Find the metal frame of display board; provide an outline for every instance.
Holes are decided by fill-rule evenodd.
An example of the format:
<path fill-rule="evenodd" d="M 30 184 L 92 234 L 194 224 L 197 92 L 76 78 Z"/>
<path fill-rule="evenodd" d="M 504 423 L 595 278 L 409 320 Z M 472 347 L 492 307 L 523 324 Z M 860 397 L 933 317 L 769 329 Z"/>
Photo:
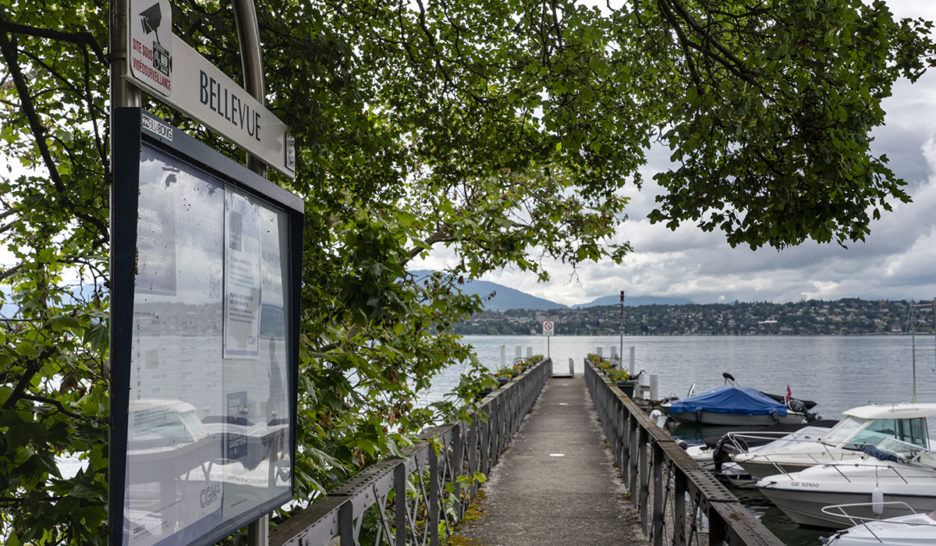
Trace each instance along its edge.
<path fill-rule="evenodd" d="M 224 186 L 265 204 L 270 209 L 286 217 L 286 243 L 279 256 L 288 261 L 284 272 L 283 289 L 287 390 L 289 430 L 285 435 L 289 444 L 289 490 L 254 507 L 247 514 L 223 521 L 218 526 L 191 541 L 195 543 L 212 543 L 247 525 L 292 499 L 294 484 L 296 433 L 296 404 L 298 365 L 300 289 L 304 204 L 302 199 L 137 107 L 126 107 L 113 110 L 114 174 L 111 190 L 111 330 L 111 399 L 110 488 L 109 499 L 110 525 L 109 536 L 112 544 L 122 544 L 124 539 L 124 515 L 131 378 L 135 293 L 138 253 L 138 235 L 141 156 L 145 147 L 154 149 L 182 163 L 223 182 Z"/>

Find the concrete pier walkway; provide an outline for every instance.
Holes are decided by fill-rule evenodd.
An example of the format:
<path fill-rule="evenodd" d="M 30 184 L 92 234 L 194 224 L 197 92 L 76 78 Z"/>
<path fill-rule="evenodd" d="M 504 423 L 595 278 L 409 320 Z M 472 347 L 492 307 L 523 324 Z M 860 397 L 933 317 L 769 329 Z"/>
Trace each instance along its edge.
<path fill-rule="evenodd" d="M 549 380 L 502 457 L 482 487 L 471 515 L 459 524 L 449 544 L 496 545 L 567 545 L 648 544 L 640 528 L 638 515 L 618 474 L 582 376 L 571 378 L 554 378 Z"/>

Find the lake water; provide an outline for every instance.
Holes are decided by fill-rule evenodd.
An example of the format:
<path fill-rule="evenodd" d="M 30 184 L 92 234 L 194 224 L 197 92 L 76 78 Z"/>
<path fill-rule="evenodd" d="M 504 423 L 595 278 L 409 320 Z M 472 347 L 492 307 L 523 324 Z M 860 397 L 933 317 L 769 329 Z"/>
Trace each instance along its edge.
<path fill-rule="evenodd" d="M 788 384 L 794 397 L 819 401 L 815 411 L 828 418 L 838 418 L 843 410 L 869 403 L 890 403 L 911 400 L 913 380 L 911 336 L 626 336 L 623 338 L 625 369 L 628 364 L 629 347 L 634 347 L 636 369 L 659 376 L 659 397 L 675 396 L 684 397 L 694 382 L 698 393 L 724 384 L 723 372 L 731 373 L 739 385 L 750 386 L 769 392 L 784 394 Z M 616 336 L 554 336 L 549 341 L 549 352 L 557 371 L 567 371 L 569 358 L 573 359 L 576 373 L 582 373 L 585 355 L 601 347 L 605 356 L 609 355 L 612 347 L 619 351 L 620 338 Z M 493 370 L 501 363 L 501 345 L 505 346 L 508 364 L 513 361 L 516 346 L 521 346 L 524 357 L 531 346 L 533 354 L 547 354 L 547 338 L 539 336 L 465 336 L 464 342 L 473 346 L 481 362 Z M 916 397 L 918 402 L 936 402 L 936 351 L 932 337 L 916 336 Z M 437 380 L 439 390 L 457 381 L 457 369 Z"/>
<path fill-rule="evenodd" d="M 784 395 L 788 384 L 794 397 L 818 401 L 814 411 L 826 418 L 839 419 L 842 411 L 867 403 L 911 402 L 913 383 L 913 352 L 911 336 L 624 336 L 624 367 L 628 366 L 629 347 L 634 347 L 636 369 L 658 376 L 659 396 L 685 397 L 693 382 L 698 393 L 723 385 L 722 372 L 728 372 L 742 385 Z M 789 545 L 819 544 L 819 537 L 831 535 L 831 531 L 800 528 L 756 491 L 734 490 L 739 499 L 775 534 Z M 548 350 L 557 372 L 568 372 L 570 358 L 574 360 L 575 373 L 582 373 L 585 355 L 600 348 L 606 357 L 611 354 L 611 346 L 620 352 L 621 339 L 617 336 L 555 336 L 550 338 Z M 473 346 L 481 362 L 493 370 L 501 366 L 501 346 L 505 347 L 507 364 L 512 363 L 518 345 L 524 357 L 530 348 L 533 354 L 547 354 L 547 339 L 540 336 L 465 336 L 464 342 Z M 916 402 L 936 403 L 936 347 L 932 336 L 916 336 Z M 710 427 L 681 426 L 670 430 L 674 436 L 699 444 L 705 436 L 714 434 Z M 435 398 L 456 384 L 460 367 L 448 371 L 437 379 L 428 398 Z M 929 418 L 930 437 L 936 436 L 936 420 Z"/>

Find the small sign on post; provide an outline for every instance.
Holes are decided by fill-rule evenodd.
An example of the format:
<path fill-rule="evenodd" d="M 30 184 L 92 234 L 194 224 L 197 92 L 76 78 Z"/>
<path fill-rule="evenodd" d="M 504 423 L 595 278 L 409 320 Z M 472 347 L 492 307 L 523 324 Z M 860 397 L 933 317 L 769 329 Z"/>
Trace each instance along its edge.
<path fill-rule="evenodd" d="M 554 321 L 543 321 L 543 336 L 554 336 Z"/>
<path fill-rule="evenodd" d="M 550 349 L 550 337 L 554 335 L 555 325 L 554 321 L 548 320 L 543 322 L 543 335 L 547 337 L 547 358 L 551 358 Z"/>

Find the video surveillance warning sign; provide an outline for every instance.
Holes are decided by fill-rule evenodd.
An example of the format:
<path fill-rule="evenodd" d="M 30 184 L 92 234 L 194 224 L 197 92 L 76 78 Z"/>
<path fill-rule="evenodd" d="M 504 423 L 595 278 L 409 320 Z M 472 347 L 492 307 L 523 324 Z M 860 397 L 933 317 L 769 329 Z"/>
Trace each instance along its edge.
<path fill-rule="evenodd" d="M 173 43 L 171 8 L 169 0 L 131 0 L 129 15 L 130 42 L 129 47 L 129 68 L 133 77 L 151 89 L 165 96 L 170 96 L 172 92 L 172 41 Z"/>

